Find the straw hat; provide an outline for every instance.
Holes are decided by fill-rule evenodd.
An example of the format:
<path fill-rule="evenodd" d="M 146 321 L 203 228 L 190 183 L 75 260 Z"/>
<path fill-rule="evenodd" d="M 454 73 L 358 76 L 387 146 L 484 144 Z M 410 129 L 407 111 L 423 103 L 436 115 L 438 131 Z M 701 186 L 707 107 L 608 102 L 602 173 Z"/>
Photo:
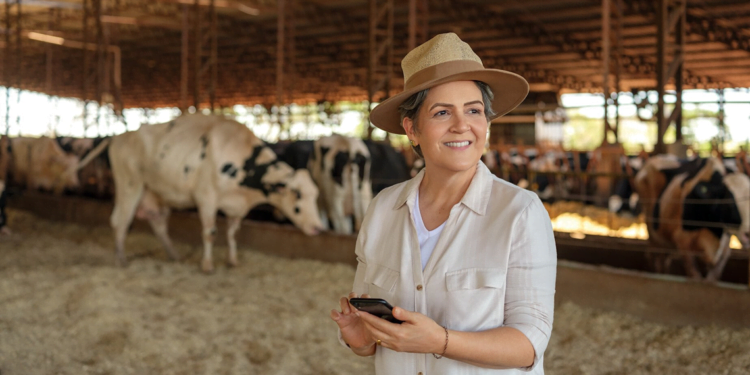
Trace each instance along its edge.
<path fill-rule="evenodd" d="M 374 108 L 370 114 L 370 121 L 379 128 L 392 133 L 406 134 L 400 122 L 399 106 L 412 95 L 422 90 L 452 81 L 480 81 L 489 85 L 494 95 L 492 107 L 496 114 L 490 119 L 504 115 L 519 105 L 528 94 L 529 88 L 527 81 L 521 76 L 507 71 L 495 69 L 485 69 L 481 61 L 468 44 L 464 42 L 454 33 L 447 33 L 438 35 L 408 53 L 401 62 L 404 75 L 404 91 L 384 101 Z"/>

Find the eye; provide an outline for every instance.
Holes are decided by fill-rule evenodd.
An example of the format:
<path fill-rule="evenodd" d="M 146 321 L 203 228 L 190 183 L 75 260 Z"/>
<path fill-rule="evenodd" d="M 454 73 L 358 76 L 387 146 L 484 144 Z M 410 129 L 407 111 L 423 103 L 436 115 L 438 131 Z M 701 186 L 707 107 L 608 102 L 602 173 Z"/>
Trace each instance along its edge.
<path fill-rule="evenodd" d="M 437 112 L 432 116 L 434 117 L 447 115 L 448 114 L 447 110 L 442 110 Z"/>

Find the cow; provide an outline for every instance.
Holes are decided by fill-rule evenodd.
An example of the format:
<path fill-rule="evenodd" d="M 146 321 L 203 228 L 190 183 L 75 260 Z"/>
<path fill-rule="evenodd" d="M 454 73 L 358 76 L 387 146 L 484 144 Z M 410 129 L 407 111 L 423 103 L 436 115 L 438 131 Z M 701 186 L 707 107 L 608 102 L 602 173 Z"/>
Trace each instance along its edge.
<path fill-rule="evenodd" d="M 368 148 L 361 139 L 348 137 L 340 135 L 333 135 L 317 139 L 313 145 L 313 151 L 309 158 L 308 168 L 320 191 L 319 200 L 319 209 L 325 226 L 329 218 L 335 232 L 342 234 L 351 234 L 359 229 L 367 207 L 372 199 L 372 184 L 370 180 L 370 171 L 372 162 Z M 352 228 L 352 216 L 355 221 Z"/>
<path fill-rule="evenodd" d="M 58 144 L 62 150 L 68 154 L 72 154 L 77 156 L 80 158 L 95 147 L 95 138 L 78 138 L 66 136 L 58 136 L 54 139 Z"/>
<path fill-rule="evenodd" d="M 9 169 L 10 179 L 13 183 L 30 189 L 51 191 L 57 195 L 61 194 L 66 190 L 74 190 L 80 187 L 77 171 L 79 160 L 78 156 L 66 154 L 56 141 L 48 137 L 33 138 L 29 137 L 16 137 L 11 139 L 11 159 Z"/>
<path fill-rule="evenodd" d="M 410 178 L 410 168 L 403 153 L 399 152 L 387 142 L 368 140 L 363 140 L 370 154 L 372 162 L 370 175 L 372 186 L 373 195 L 377 195 L 379 192 L 388 187 L 407 180 Z"/>
<path fill-rule="evenodd" d="M 705 280 L 712 282 L 718 280 L 730 255 L 729 242 L 731 235 L 736 235 L 745 249 L 750 247 L 750 177 L 744 174 L 728 172 L 720 158 L 681 160 L 671 156 L 658 155 L 649 159 L 634 180 L 636 189 L 641 198 L 645 213 L 650 242 L 656 245 L 676 248 L 683 259 L 688 276 L 697 279 L 702 277 L 696 266 L 694 259 L 696 255 L 705 263 L 707 269 Z"/>
<path fill-rule="evenodd" d="M 307 169 L 308 167 L 309 159 L 313 153 L 314 141 L 310 140 L 297 140 L 299 141 L 290 142 L 283 150 L 283 152 L 277 154 L 280 159 L 288 164 L 295 169 Z"/>
<path fill-rule="evenodd" d="M 57 137 L 56 140 L 64 152 L 70 155 L 75 155 L 81 159 L 78 175 L 80 186 L 77 193 L 86 196 L 91 196 L 99 198 L 111 198 L 114 194 L 114 184 L 108 157 L 108 154 L 104 152 L 98 153 L 94 151 L 101 143 L 106 141 L 109 137 L 85 138 L 63 137 Z M 88 155 L 94 153 L 97 155 L 93 158 L 88 158 Z"/>
<path fill-rule="evenodd" d="M 623 154 L 621 157 L 621 168 L 620 172 L 629 177 L 616 179 L 614 186 L 614 194 L 610 196 L 608 204 L 609 211 L 616 214 L 625 214 L 635 216 L 640 213 L 639 197 L 637 193 L 634 189 L 632 180 L 638 172 L 642 169 L 644 161 L 643 157 L 629 157 Z"/>
<path fill-rule="evenodd" d="M 267 203 L 277 208 L 307 235 L 316 235 L 322 228 L 316 204 L 319 193 L 307 170 L 296 171 L 287 164 L 278 160 L 274 152 L 241 123 L 222 117 L 196 114 L 180 117 L 166 123 L 147 126 L 111 138 L 108 151 L 115 183 L 115 204 L 110 220 L 115 235 L 116 261 L 123 266 L 127 265 L 124 249 L 125 236 L 135 215 L 146 218 L 171 258 L 178 259 L 168 236 L 167 223 L 171 209 L 197 208 L 201 222 L 204 251 L 201 266 L 202 272 L 209 273 L 214 270 L 212 248 L 216 231 L 216 213 L 220 210 L 226 215 L 228 223 L 227 235 L 229 250 L 227 261 L 228 266 L 237 266 L 237 244 L 234 236 L 251 207 Z"/>

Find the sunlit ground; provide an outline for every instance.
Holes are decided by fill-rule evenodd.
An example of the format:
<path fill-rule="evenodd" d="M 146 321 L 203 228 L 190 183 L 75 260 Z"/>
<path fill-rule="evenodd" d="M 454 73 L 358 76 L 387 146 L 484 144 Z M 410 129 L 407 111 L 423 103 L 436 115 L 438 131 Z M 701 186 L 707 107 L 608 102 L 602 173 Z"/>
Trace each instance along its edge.
<path fill-rule="evenodd" d="M 622 238 L 647 240 L 648 236 L 644 216 L 629 217 L 612 213 L 604 208 L 584 205 L 578 202 L 571 202 L 561 201 L 551 205 L 545 204 L 551 219 L 553 230 L 557 232 L 571 233 L 572 238 L 583 239 L 587 235 L 608 236 Z M 731 236 L 730 247 L 734 249 L 741 249 L 741 244 L 736 236 Z"/>

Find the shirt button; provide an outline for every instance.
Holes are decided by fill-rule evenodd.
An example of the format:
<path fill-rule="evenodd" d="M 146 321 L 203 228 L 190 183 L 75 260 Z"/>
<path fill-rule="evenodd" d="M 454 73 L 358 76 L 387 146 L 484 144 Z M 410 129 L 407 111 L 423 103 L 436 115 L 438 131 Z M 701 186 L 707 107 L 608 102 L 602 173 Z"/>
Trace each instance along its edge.
<path fill-rule="evenodd" d="M 416 288 L 419 292 L 420 291 L 424 288 L 423 287 L 420 283 L 419 286 L 418 284 Z"/>

